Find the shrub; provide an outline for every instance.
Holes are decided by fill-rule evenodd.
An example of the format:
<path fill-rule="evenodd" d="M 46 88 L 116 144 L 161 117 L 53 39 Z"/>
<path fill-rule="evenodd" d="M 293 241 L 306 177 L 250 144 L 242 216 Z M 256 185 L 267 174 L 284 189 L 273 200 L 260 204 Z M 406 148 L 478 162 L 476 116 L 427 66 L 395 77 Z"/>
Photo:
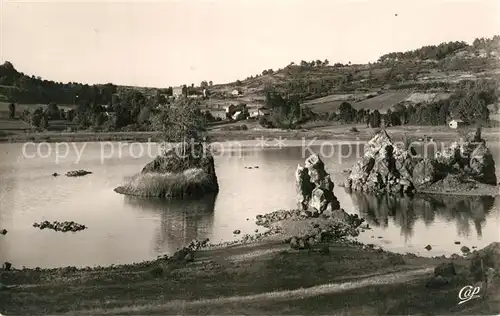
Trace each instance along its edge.
<path fill-rule="evenodd" d="M 177 173 L 168 173 L 164 174 L 156 173 L 143 173 L 136 176 L 127 184 L 116 189 L 117 192 L 132 195 L 146 197 L 167 197 L 172 198 L 201 195 L 208 192 L 213 192 L 213 183 L 211 178 L 203 169 L 197 168 L 193 168 Z"/>

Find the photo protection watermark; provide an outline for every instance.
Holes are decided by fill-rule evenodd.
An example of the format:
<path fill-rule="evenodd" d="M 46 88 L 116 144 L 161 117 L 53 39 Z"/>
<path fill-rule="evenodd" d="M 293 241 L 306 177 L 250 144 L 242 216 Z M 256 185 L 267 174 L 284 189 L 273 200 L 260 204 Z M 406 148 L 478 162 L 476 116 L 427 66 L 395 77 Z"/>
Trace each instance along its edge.
<path fill-rule="evenodd" d="M 459 291 L 458 296 L 459 300 L 458 305 L 460 305 L 469 301 L 473 299 L 480 298 L 480 287 L 478 286 L 475 287 L 471 285 L 466 285 L 468 286 L 465 286 Z"/>
<path fill-rule="evenodd" d="M 37 143 L 33 142 L 24 143 L 18 156 L 18 161 L 34 159 L 45 159 L 57 164 L 68 161 L 75 164 L 79 164 L 86 155 L 98 156 L 100 163 L 112 160 L 118 160 L 127 158 L 138 159 L 144 158 L 153 159 L 166 152 L 172 153 L 181 158 L 200 158 L 204 155 L 210 154 L 215 158 L 224 156 L 243 157 L 244 152 L 250 150 L 258 150 L 296 148 L 302 160 L 316 153 L 324 159 L 332 160 L 339 164 L 347 162 L 353 162 L 364 156 L 366 151 L 375 150 L 369 147 L 380 148 L 385 147 L 384 144 L 372 144 L 368 141 L 354 140 L 328 140 L 313 138 L 291 139 L 281 137 L 267 138 L 262 136 L 253 140 L 215 142 L 186 140 L 182 147 L 181 143 L 155 142 L 150 140 L 146 142 L 114 141 L 105 141 L 96 143 L 78 142 Z M 393 141 L 392 154 L 396 155 L 406 151 L 413 157 L 429 158 L 434 157 L 436 153 L 442 152 L 450 146 L 446 142 L 425 141 Z M 199 150 L 200 144 L 204 150 Z"/>

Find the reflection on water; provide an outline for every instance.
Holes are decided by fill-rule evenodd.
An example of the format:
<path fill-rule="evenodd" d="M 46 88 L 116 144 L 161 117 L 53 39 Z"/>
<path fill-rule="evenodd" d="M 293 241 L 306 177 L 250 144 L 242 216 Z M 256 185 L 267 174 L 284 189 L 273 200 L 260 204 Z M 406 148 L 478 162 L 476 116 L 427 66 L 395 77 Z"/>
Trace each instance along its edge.
<path fill-rule="evenodd" d="M 414 236 L 415 232 L 414 228 L 417 222 L 421 221 L 428 227 L 437 222 L 442 223 L 442 221 L 456 225 L 457 231 L 457 235 L 461 237 L 467 237 L 471 235 L 471 223 L 473 223 L 477 238 L 481 240 L 483 226 L 495 203 L 495 198 L 487 196 L 476 196 L 472 197 L 460 196 L 432 195 L 418 195 L 413 197 L 393 196 L 384 195 L 382 196 L 377 196 L 360 192 L 352 192 L 351 196 L 354 206 L 370 225 L 382 228 L 387 228 L 390 222 L 399 227 L 401 235 L 408 241 Z"/>
<path fill-rule="evenodd" d="M 205 239 L 213 234 L 214 210 L 216 196 L 214 195 L 200 199 L 185 201 L 171 201 L 160 199 L 150 199 L 127 196 L 124 199 L 125 204 L 148 212 L 152 212 L 159 215 L 160 223 L 156 232 L 154 249 L 156 253 L 167 253 L 171 254 L 194 239 Z"/>

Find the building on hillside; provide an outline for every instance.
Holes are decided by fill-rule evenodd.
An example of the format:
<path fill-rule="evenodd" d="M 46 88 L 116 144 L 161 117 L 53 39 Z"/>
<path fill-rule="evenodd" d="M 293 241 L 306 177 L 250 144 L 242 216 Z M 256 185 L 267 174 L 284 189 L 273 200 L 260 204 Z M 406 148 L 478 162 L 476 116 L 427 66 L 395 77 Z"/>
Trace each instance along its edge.
<path fill-rule="evenodd" d="M 466 126 L 467 125 L 463 120 L 457 119 L 452 119 L 448 124 L 449 127 L 453 129 L 461 128 Z"/>

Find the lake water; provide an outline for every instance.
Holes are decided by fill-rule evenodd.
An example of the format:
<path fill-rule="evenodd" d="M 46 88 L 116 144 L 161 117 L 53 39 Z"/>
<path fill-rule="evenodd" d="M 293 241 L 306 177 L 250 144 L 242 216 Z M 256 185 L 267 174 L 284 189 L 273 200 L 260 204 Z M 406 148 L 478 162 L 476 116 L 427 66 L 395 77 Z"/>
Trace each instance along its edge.
<path fill-rule="evenodd" d="M 34 146 L 27 146 L 23 159 L 19 158 L 23 153 L 23 144 L 0 144 L 0 228 L 8 229 L 8 234 L 0 237 L 0 262 L 9 261 L 16 267 L 94 266 L 136 262 L 155 258 L 161 254 L 170 253 L 194 239 L 210 238 L 211 242 L 234 240 L 241 237 L 232 234 L 236 228 L 243 233 L 252 233 L 257 229 L 254 216 L 280 209 L 296 208 L 295 173 L 297 164 L 303 164 L 302 147 L 268 148 L 243 147 L 225 151 L 214 158 L 221 192 L 216 197 L 192 202 L 169 202 L 153 199 L 145 200 L 116 194 L 113 189 L 141 170 L 151 159 L 146 155 L 135 159 L 134 152 L 125 150 L 106 159 L 101 159 L 103 143 L 86 143 L 79 162 L 73 147 L 66 158 L 56 161 L 54 152 L 57 144 L 43 145 L 38 155 Z M 358 239 L 362 242 L 375 244 L 396 252 L 411 252 L 428 256 L 457 253 L 462 245 L 481 247 L 499 239 L 500 217 L 500 199 L 490 197 L 445 197 L 441 196 L 405 198 L 376 197 L 357 193 L 349 194 L 336 185 L 335 193 L 343 208 L 350 213 L 356 213 L 365 218 L 373 229 L 362 232 Z M 35 229 L 31 224 L 42 220 L 55 221 L 72 220 L 88 226 L 87 230 L 74 233 L 66 233 Z M 344 146 L 331 157 L 324 159 L 327 171 L 331 173 L 336 184 L 344 178 L 342 171 L 353 166 L 356 156 L 339 160 L 339 153 L 344 153 L 348 146 Z M 62 174 L 73 169 L 89 169 L 93 174 L 77 178 L 50 176 L 55 172 Z M 495 161 L 500 161 L 499 150 L 494 148 Z M 69 144 L 81 150 L 84 143 Z M 49 148 L 53 151 L 51 156 L 42 158 Z M 423 249 L 428 243 L 432 246 L 431 252 Z M 259 167 L 247 170 L 246 166 Z M 454 241 L 460 241 L 461 245 L 455 245 Z"/>

